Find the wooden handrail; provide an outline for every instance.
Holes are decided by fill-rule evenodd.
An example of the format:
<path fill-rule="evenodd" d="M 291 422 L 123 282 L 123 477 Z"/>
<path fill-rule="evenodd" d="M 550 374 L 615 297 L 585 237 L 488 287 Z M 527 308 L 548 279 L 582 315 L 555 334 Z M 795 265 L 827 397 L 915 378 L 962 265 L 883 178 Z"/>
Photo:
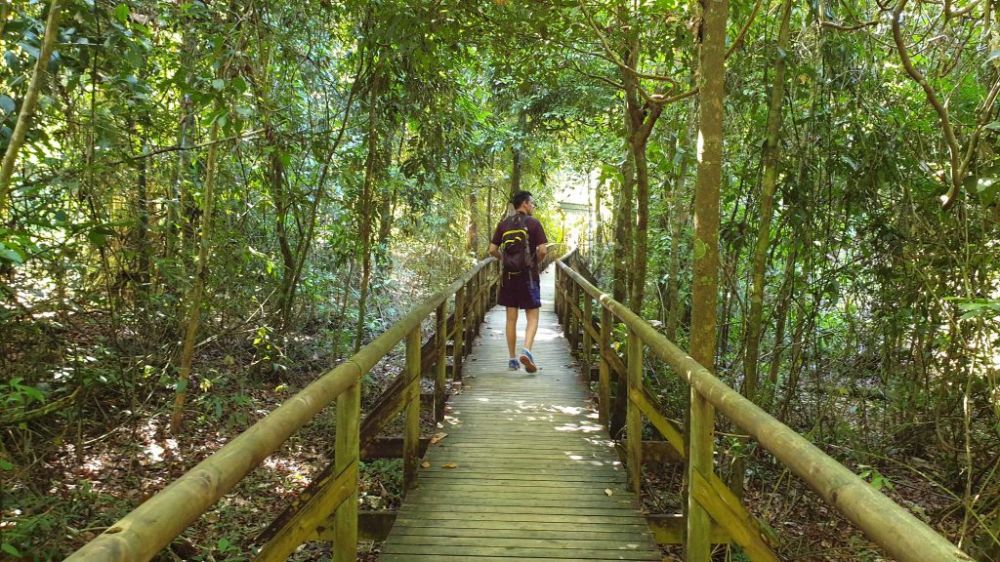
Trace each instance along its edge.
<path fill-rule="evenodd" d="M 899 560 L 921 562 L 967 561 L 972 559 L 925 523 L 875 489 L 871 485 L 790 428 L 773 417 L 724 383 L 627 307 L 602 291 L 565 263 L 573 252 L 556 262 L 560 272 L 624 324 L 655 355 L 664 361 L 690 386 L 741 429 L 757 441 L 776 458 L 803 480 L 827 502 L 839 511 L 889 554 Z M 571 315 L 581 310 L 573 302 L 567 308 Z"/>
<path fill-rule="evenodd" d="M 296 431 L 306 424 L 327 405 L 358 384 L 362 376 L 404 339 L 420 328 L 422 322 L 450 297 L 467 286 L 468 282 L 496 260 L 489 257 L 481 261 L 452 284 L 437 293 L 412 310 L 389 329 L 340 365 L 330 370 L 216 452 L 111 526 L 103 533 L 68 557 L 67 562 L 103 562 L 146 561 L 153 557 L 267 457 L 275 451 Z M 345 478 L 356 480 L 356 469 L 345 469 Z M 341 500 L 344 493 L 334 495 Z"/>

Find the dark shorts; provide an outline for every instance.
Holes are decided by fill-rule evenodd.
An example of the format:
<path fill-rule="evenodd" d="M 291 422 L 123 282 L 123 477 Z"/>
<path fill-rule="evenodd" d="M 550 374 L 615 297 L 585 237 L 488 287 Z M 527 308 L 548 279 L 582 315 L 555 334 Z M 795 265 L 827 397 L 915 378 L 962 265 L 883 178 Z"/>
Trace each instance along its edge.
<path fill-rule="evenodd" d="M 541 306 L 539 278 L 532 271 L 518 274 L 502 273 L 498 299 L 498 305 L 512 307 L 523 309 L 535 309 Z"/>

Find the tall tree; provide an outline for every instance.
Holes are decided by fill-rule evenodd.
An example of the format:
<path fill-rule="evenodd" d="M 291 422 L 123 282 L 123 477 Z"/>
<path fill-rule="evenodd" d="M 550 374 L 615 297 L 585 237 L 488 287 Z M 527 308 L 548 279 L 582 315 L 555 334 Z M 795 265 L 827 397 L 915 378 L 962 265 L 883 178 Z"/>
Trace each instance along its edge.
<path fill-rule="evenodd" d="M 714 370 L 716 345 L 718 296 L 720 197 L 722 177 L 725 58 L 725 42 L 728 5 L 727 0 L 701 0 L 699 71 L 699 127 L 698 168 L 694 207 L 694 221 L 695 233 L 693 259 L 691 342 L 690 352 L 693 359 L 709 370 Z M 713 470 L 714 407 L 692 387 L 690 398 L 689 453 L 688 472 Z M 711 559 L 711 542 L 709 538 L 711 519 L 705 509 L 689 493 L 687 507 L 687 533 L 686 552 L 688 561 L 707 561 Z M 689 475 L 688 486 L 693 484 Z"/>
<path fill-rule="evenodd" d="M 24 142 L 34 114 L 37 101 L 41 91 L 43 77 L 46 73 L 46 68 L 56 44 L 59 32 L 59 25 L 61 10 L 61 0 L 51 0 L 44 34 L 28 88 L 21 105 L 16 124 L 0 165 L 0 217 L 4 217 L 9 204 L 11 179 L 17 159 L 17 155 Z"/>

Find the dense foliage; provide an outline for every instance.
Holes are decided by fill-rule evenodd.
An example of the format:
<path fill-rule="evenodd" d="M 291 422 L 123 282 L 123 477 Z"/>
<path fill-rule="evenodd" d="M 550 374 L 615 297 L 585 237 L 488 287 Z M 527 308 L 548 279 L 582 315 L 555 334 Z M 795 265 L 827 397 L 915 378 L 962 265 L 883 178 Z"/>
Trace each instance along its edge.
<path fill-rule="evenodd" d="M 236 432 L 257 416 L 254 399 L 302 381 L 346 355 L 481 256 L 512 189 L 536 191 L 552 240 L 560 240 L 559 178 L 585 178 L 593 222 L 584 252 L 604 286 L 686 347 L 691 323 L 692 261 L 715 250 L 694 242 L 693 201 L 699 158 L 698 91 L 708 73 L 725 79 L 716 370 L 722 378 L 901 501 L 979 559 L 1000 560 L 1000 157 L 1000 7 L 996 0 L 905 0 L 838 4 L 761 1 L 730 6 L 726 68 L 699 68 L 700 5 L 676 0 L 493 2 L 371 0 L 219 3 L 14 0 L 0 3 L 0 142 L 11 181 L 0 180 L 0 461 L 3 551 L 57 559 L 82 542 L 94 514 L 79 506 L 95 494 L 94 473 L 64 473 L 66 456 L 86 467 L 108 432 L 122 425 L 165 439 L 187 426 L 227 421 Z M 721 437 L 723 472 L 762 501 L 759 515 L 775 524 L 793 505 L 772 482 L 779 469 L 737 437 Z M 686 395 L 668 373 L 653 370 L 666 402 L 678 406 Z M 97 485 L 99 494 L 122 511 L 139 499 Z M 785 537 L 789 556 L 809 557 L 810 541 Z M 43 43 L 52 6 L 56 38 L 50 57 Z M 859 559 L 867 546 L 850 544 L 842 560 Z M 50 542 L 49 531 L 67 526 L 77 531 Z M 18 126 L 24 107 L 34 104 L 34 118 Z"/>

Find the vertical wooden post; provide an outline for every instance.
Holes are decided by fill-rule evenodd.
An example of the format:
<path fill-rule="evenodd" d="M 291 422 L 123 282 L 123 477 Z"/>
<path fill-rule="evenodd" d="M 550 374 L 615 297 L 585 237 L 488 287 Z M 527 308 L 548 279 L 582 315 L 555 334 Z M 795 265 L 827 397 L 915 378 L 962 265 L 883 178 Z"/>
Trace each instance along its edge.
<path fill-rule="evenodd" d="M 353 464 L 357 464 L 359 457 L 359 436 L 361 393 L 360 379 L 338 397 L 336 409 L 334 465 L 337 475 Z M 357 557 L 358 531 L 358 482 L 354 481 L 353 492 L 334 510 L 335 528 L 335 535 L 332 553 L 334 562 L 354 562 Z"/>
<path fill-rule="evenodd" d="M 584 327 L 583 338 L 583 361 L 586 367 L 587 381 L 589 385 L 590 379 L 590 370 L 593 363 L 592 358 L 593 341 L 589 331 Z M 593 313 L 592 306 L 593 300 L 589 294 L 581 290 L 583 298 L 583 315 L 582 322 L 587 323 L 583 325 L 589 327 L 593 327 Z"/>
<path fill-rule="evenodd" d="M 687 560 L 705 561 L 710 560 L 711 543 L 710 538 L 711 519 L 708 512 L 694 499 L 700 496 L 693 489 L 709 481 L 709 477 L 714 470 L 713 461 L 714 435 L 714 407 L 692 387 L 691 392 L 688 473 L 688 500 L 688 523 L 686 531 L 686 544 Z M 702 523 L 696 525 L 691 523 L 691 516 Z M 695 478 L 691 475 L 697 471 L 702 478 Z"/>
<path fill-rule="evenodd" d="M 561 281 L 562 273 L 558 265 L 555 265 L 555 294 L 554 305 L 555 311 L 560 322 L 561 322 L 561 302 L 562 300 L 560 291 L 561 287 Z"/>
<path fill-rule="evenodd" d="M 468 313 L 467 330 L 465 336 L 465 342 L 469 342 L 466 348 L 466 356 L 471 350 L 472 342 L 478 329 L 478 303 L 480 283 L 479 271 L 471 277 L 469 284 L 470 290 L 467 297 L 468 301 Z"/>
<path fill-rule="evenodd" d="M 487 309 L 487 303 L 489 296 L 489 272 L 488 268 L 483 268 L 480 272 L 480 296 L 478 300 L 478 309 L 476 329 L 476 336 L 480 335 L 483 321 L 484 322 Z"/>
<path fill-rule="evenodd" d="M 576 317 L 575 307 L 579 307 L 579 287 L 575 280 L 570 279 L 570 306 L 568 307 L 569 323 L 569 329 L 571 349 L 575 352 L 579 345 L 578 331 L 580 323 L 580 319 Z"/>
<path fill-rule="evenodd" d="M 446 300 L 437 307 L 436 316 L 435 352 L 437 360 L 435 366 L 435 387 L 434 414 L 435 420 L 439 422 L 443 419 L 445 402 L 447 389 L 446 370 L 447 344 L 448 339 L 447 330 L 447 302 Z"/>
<path fill-rule="evenodd" d="M 627 456 L 627 465 L 629 485 L 633 492 L 638 495 L 641 489 L 642 435 L 642 416 L 640 410 L 628 399 L 626 416 Z M 643 350 L 642 343 L 637 334 L 631 328 L 628 333 L 627 350 L 627 390 L 628 394 L 641 392 L 643 387 Z"/>
<path fill-rule="evenodd" d="M 560 268 L 557 267 L 556 274 L 556 280 L 555 284 L 557 301 L 557 318 L 562 328 L 565 330 L 566 326 L 564 317 L 565 303 L 565 297 L 562 292 L 564 289 L 565 282 L 564 284 L 565 275 Z"/>
<path fill-rule="evenodd" d="M 466 293 L 466 286 L 464 286 L 455 293 L 453 352 L 452 356 L 453 362 L 453 380 L 457 381 L 461 381 L 462 377 L 462 359 L 464 355 L 463 351 L 465 327 Z"/>
<path fill-rule="evenodd" d="M 409 334 L 406 340 L 406 384 L 404 388 L 406 393 L 405 428 L 403 449 L 404 469 L 404 490 L 410 490 L 415 486 L 417 477 L 417 466 L 419 458 L 420 418 L 421 344 L 421 330 L 418 324 Z"/>
<path fill-rule="evenodd" d="M 609 421 L 610 401 L 610 365 L 605 356 L 606 353 L 612 353 L 609 346 L 610 340 L 612 316 L 610 311 L 601 305 L 600 338 L 598 343 L 599 375 L 599 420 L 606 425 Z"/>

